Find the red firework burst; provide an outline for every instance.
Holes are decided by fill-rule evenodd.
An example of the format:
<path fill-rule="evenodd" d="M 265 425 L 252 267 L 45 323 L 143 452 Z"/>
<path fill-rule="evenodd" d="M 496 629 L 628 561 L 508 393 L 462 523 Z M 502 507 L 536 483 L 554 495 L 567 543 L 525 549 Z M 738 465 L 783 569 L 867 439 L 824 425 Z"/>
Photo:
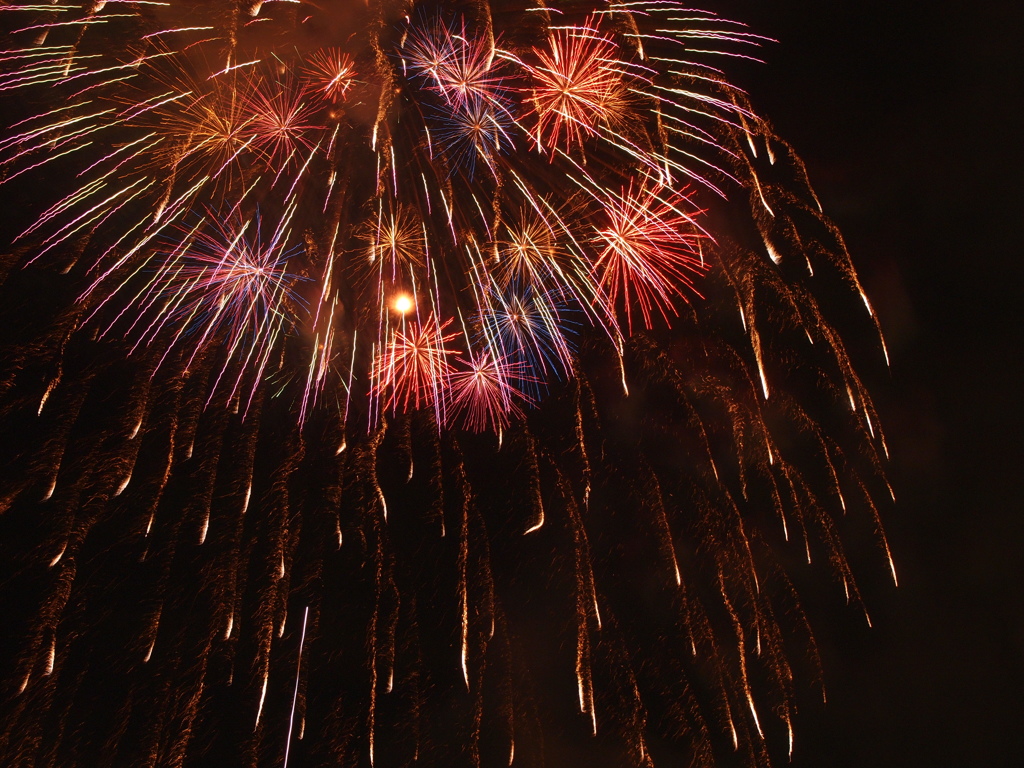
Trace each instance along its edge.
<path fill-rule="evenodd" d="M 607 300 L 609 315 L 622 305 L 625 309 L 627 325 L 632 330 L 634 305 L 639 307 L 645 327 L 650 328 L 654 308 L 667 320 L 669 312 L 676 314 L 672 298 L 684 296 L 683 288 L 694 291 L 693 278 L 706 270 L 699 246 L 705 236 L 695 219 L 701 214 L 687 195 L 645 181 L 636 189 L 632 184 L 619 195 L 603 201 L 606 218 L 604 227 L 595 227 L 596 235 L 593 242 L 601 248 L 592 265 L 593 274 Z"/>
<path fill-rule="evenodd" d="M 404 323 L 404 327 L 393 331 L 389 342 L 375 357 L 372 373 L 373 387 L 372 395 L 383 404 L 383 410 L 406 411 L 429 405 L 439 405 L 454 369 L 448 360 L 449 356 L 458 354 L 459 350 L 446 346 L 460 334 L 444 332 L 454 320 L 448 319 L 442 325 L 432 312 L 423 322 L 411 320 Z"/>
<path fill-rule="evenodd" d="M 356 73 L 353 60 L 348 54 L 337 48 L 327 48 L 316 51 L 308 58 L 305 73 L 310 92 L 330 102 L 337 103 L 343 100 L 352 84 Z"/>
<path fill-rule="evenodd" d="M 246 96 L 245 108 L 248 118 L 245 134 L 252 139 L 253 147 L 264 155 L 270 165 L 275 168 L 282 168 L 290 163 L 300 151 L 313 149 L 310 133 L 317 129 L 313 119 L 315 110 L 309 102 L 304 88 L 295 82 L 284 82 L 261 77 L 253 80 Z"/>

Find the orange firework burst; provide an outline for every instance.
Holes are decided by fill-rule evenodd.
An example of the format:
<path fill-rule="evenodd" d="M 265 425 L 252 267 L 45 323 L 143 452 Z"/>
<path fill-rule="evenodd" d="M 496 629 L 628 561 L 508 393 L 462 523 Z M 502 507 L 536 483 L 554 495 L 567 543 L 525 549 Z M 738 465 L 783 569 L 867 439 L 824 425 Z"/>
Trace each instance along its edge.
<path fill-rule="evenodd" d="M 533 48 L 538 64 L 530 68 L 532 83 L 530 101 L 537 116 L 533 136 L 538 146 L 553 151 L 556 146 L 564 148 L 582 144 L 586 137 L 595 133 L 600 125 L 613 124 L 621 118 L 625 105 L 624 64 L 618 59 L 618 47 L 615 42 L 598 31 L 597 25 L 589 22 L 575 28 L 554 28 L 548 36 L 548 48 Z"/>
<path fill-rule="evenodd" d="M 212 87 L 204 90 L 190 89 L 156 113 L 156 129 L 171 140 L 170 165 L 178 170 L 194 166 L 196 171 L 217 175 L 236 160 L 249 144 L 245 129 L 252 118 L 245 112 L 235 83 L 216 81 Z"/>
<path fill-rule="evenodd" d="M 382 273 L 391 273 L 392 279 L 401 268 L 410 265 L 424 265 L 424 242 L 422 225 L 408 207 L 398 206 L 392 211 L 379 210 L 363 231 L 362 238 L 367 244 L 366 252 L 369 262 L 374 265 L 379 265 Z"/>
<path fill-rule="evenodd" d="M 559 269 L 559 261 L 564 255 L 564 250 L 550 224 L 540 216 L 530 216 L 523 212 L 518 221 L 507 226 L 505 236 L 497 244 L 500 261 L 498 272 L 504 285 L 516 279 L 541 286 Z"/>

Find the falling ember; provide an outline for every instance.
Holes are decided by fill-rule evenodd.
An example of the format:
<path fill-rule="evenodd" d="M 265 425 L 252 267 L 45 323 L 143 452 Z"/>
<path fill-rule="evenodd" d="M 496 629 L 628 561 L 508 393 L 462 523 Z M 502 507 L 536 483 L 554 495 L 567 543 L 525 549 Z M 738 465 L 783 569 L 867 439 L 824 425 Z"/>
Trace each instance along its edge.
<path fill-rule="evenodd" d="M 65 541 L 59 552 L 58 552 L 50 562 L 49 565 L 51 568 L 58 564 L 63 556 L 67 549 L 67 541 Z"/>
<path fill-rule="evenodd" d="M 57 384 L 60 378 L 55 378 L 49 383 L 40 400 L 37 412 L 37 415 L 41 415 L 44 407 L 54 388 Z"/>
<path fill-rule="evenodd" d="M 289 724 L 284 757 L 283 768 L 287 768 L 291 745 L 295 714 L 296 705 L 298 700 L 302 655 L 305 644 L 306 632 L 309 615 L 309 608 L 307 605 L 304 612 L 303 622 L 296 668 L 296 676 L 291 708 L 289 719 Z"/>
<path fill-rule="evenodd" d="M 155 648 L 160 619 L 160 613 L 158 612 L 154 620 L 150 631 L 151 637 L 149 646 L 143 659 L 143 663 L 148 663 L 151 659 Z"/>
<path fill-rule="evenodd" d="M 114 494 L 115 497 L 120 496 L 128 486 L 130 482 L 132 477 L 132 473 L 130 471 L 129 473 L 118 486 Z"/>
<path fill-rule="evenodd" d="M 258 729 L 262 714 L 267 692 L 269 677 L 269 668 L 264 671 L 260 696 L 254 726 L 254 731 Z"/>
<path fill-rule="evenodd" d="M 56 654 L 56 637 L 54 636 L 51 640 L 48 651 L 46 668 L 43 674 L 47 676 L 51 675 L 54 669 Z"/>
<path fill-rule="evenodd" d="M 529 534 L 539 530 L 543 527 L 545 521 L 543 508 L 539 508 L 539 514 L 536 522 L 523 532 L 525 534 Z"/>

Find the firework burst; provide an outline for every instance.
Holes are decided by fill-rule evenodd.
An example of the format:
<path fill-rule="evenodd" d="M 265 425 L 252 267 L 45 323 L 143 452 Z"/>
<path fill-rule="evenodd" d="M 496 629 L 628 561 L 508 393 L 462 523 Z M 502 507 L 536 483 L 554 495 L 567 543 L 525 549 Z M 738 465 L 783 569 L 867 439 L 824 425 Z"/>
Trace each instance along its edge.
<path fill-rule="evenodd" d="M 245 221 L 226 222 L 209 212 L 164 254 L 158 256 L 154 271 L 128 303 L 128 309 L 120 314 L 135 313 L 135 319 L 129 324 L 125 335 L 137 337 L 135 349 L 165 335 L 170 337 L 164 356 L 175 346 L 190 347 L 190 365 L 204 348 L 215 345 L 225 353 L 225 362 L 216 381 L 235 374 L 230 396 L 237 394 L 243 372 L 253 367 L 257 382 L 283 335 L 293 328 L 304 304 L 295 289 L 301 278 L 286 271 L 287 261 L 297 250 L 285 248 L 282 240 L 288 237 L 288 226 L 278 227 L 265 241 L 259 217 Z M 105 332 L 122 324 L 120 316 Z M 128 289 L 128 282 L 119 286 Z"/>
<path fill-rule="evenodd" d="M 453 413 L 463 417 L 468 428 L 476 432 L 492 430 L 499 434 L 508 427 L 512 416 L 521 414 L 520 405 L 527 397 L 510 383 L 522 379 L 524 364 L 511 363 L 502 359 L 492 359 L 489 352 L 482 352 L 469 358 L 462 368 L 448 375 Z"/>
<path fill-rule="evenodd" d="M 450 342 L 459 336 L 454 332 L 444 333 L 453 321 L 450 319 L 441 324 L 432 313 L 422 322 L 411 320 L 402 323 L 405 327 L 393 330 L 386 346 L 375 359 L 373 373 L 375 395 L 384 399 L 384 408 L 401 412 L 411 408 L 416 409 L 428 404 L 442 408 L 453 369 L 448 357 L 458 354 L 458 350 L 450 347 Z M 403 295 L 396 298 L 393 306 L 396 312 L 404 316 L 413 309 L 412 300 Z"/>
<path fill-rule="evenodd" d="M 310 134 L 316 127 L 311 121 L 314 108 L 309 102 L 305 88 L 295 83 L 260 78 L 249 84 L 243 111 L 246 119 L 243 135 L 251 139 L 252 146 L 263 155 L 271 169 L 282 169 L 308 154 L 314 145 Z"/>
<path fill-rule="evenodd" d="M 687 289 L 693 292 L 693 280 L 706 269 L 699 247 L 700 240 L 705 236 L 697 223 L 698 213 L 687 196 L 668 189 L 653 188 L 642 182 L 639 189 L 628 188 L 604 205 L 608 220 L 597 229 L 595 240 L 600 248 L 592 266 L 595 278 L 611 305 L 624 307 L 628 328 L 633 326 L 633 306 L 639 306 L 645 327 L 651 328 L 653 308 L 657 308 L 666 321 L 676 299 L 684 297 Z"/>
<path fill-rule="evenodd" d="M 468 29 L 465 19 L 459 20 L 457 28 L 452 26 L 452 20 L 445 21 L 440 17 L 422 20 L 411 27 L 401 53 L 401 59 L 405 70 L 425 80 L 430 88 L 436 91 L 450 104 L 457 107 L 464 106 L 467 101 L 493 102 L 498 100 L 502 85 L 500 66 L 493 40 L 480 36 L 476 30 Z"/>
<path fill-rule="evenodd" d="M 309 56 L 305 73 L 311 92 L 334 103 L 343 101 L 356 76 L 353 59 L 346 53 L 335 47 L 316 51 Z"/>
<path fill-rule="evenodd" d="M 625 118 L 627 88 L 624 78 L 626 64 L 619 59 L 619 46 L 610 38 L 600 33 L 593 19 L 588 19 L 581 25 L 551 29 L 547 48 L 535 48 L 533 52 L 537 63 L 529 69 L 533 85 L 530 91 L 529 101 L 535 113 L 536 125 L 533 135 L 538 147 L 548 147 L 551 152 L 560 147 L 566 149 L 574 145 L 582 146 L 585 139 L 598 133 L 598 127 L 612 128 Z"/>

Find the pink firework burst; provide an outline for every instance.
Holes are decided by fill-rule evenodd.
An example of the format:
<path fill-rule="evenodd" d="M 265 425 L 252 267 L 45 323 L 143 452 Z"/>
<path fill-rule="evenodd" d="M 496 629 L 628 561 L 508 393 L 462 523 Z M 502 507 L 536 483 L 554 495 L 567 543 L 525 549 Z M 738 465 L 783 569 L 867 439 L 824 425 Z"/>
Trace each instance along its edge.
<path fill-rule="evenodd" d="M 462 107 L 469 98 L 491 102 L 498 99 L 502 80 L 493 40 L 467 31 L 464 20 L 455 29 L 436 19 L 434 23 L 416 27 L 411 32 L 403 50 L 405 63 L 416 74 L 426 77 L 449 104 Z"/>
<path fill-rule="evenodd" d="M 694 291 L 693 278 L 704 273 L 705 265 L 700 249 L 700 241 L 706 237 L 696 220 L 701 213 L 686 194 L 645 181 L 636 188 L 631 184 L 619 195 L 604 200 L 605 226 L 595 226 L 596 236 L 593 241 L 600 249 L 592 265 L 593 276 L 607 300 L 609 316 L 624 306 L 628 328 L 632 329 L 634 305 L 639 307 L 645 328 L 652 326 L 652 310 L 656 309 L 667 321 L 669 312 L 676 314 L 672 298 L 684 296 L 683 288 Z"/>
<path fill-rule="evenodd" d="M 449 376 L 449 383 L 452 399 L 452 416 L 461 417 L 466 428 L 473 432 L 482 432 L 492 429 L 500 435 L 508 426 L 511 418 L 522 413 L 519 403 L 528 401 L 525 395 L 512 385 L 510 381 L 523 379 L 525 367 L 523 363 L 509 361 L 507 357 L 495 357 L 488 350 L 471 355 L 468 360 L 460 360 L 461 367 Z"/>
<path fill-rule="evenodd" d="M 460 352 L 447 346 L 459 333 L 444 333 L 453 319 L 440 323 L 435 314 L 431 313 L 422 322 L 414 320 L 405 321 L 400 329 L 393 330 L 385 347 L 376 354 L 371 375 L 373 382 L 372 396 L 383 403 L 383 409 L 398 412 L 418 409 L 422 406 L 440 406 L 454 368 L 447 358 Z"/>
<path fill-rule="evenodd" d="M 135 348 L 153 343 L 158 337 L 170 335 L 162 360 L 175 348 L 185 348 L 189 363 L 212 350 L 222 350 L 222 362 L 217 384 L 227 375 L 232 375 L 231 396 L 236 393 L 247 373 L 251 371 L 253 392 L 273 352 L 306 307 L 294 288 L 304 279 L 287 271 L 287 262 L 299 249 L 286 249 L 287 229 L 279 227 L 265 240 L 258 217 L 243 221 L 234 216 L 222 221 L 210 212 L 189 231 L 182 230 L 180 242 L 162 258 L 149 280 L 140 288 L 106 330 L 111 331 L 120 317 L 135 317 L 126 333 L 136 337 Z M 114 293 L 130 289 L 128 281 L 114 289 Z"/>

